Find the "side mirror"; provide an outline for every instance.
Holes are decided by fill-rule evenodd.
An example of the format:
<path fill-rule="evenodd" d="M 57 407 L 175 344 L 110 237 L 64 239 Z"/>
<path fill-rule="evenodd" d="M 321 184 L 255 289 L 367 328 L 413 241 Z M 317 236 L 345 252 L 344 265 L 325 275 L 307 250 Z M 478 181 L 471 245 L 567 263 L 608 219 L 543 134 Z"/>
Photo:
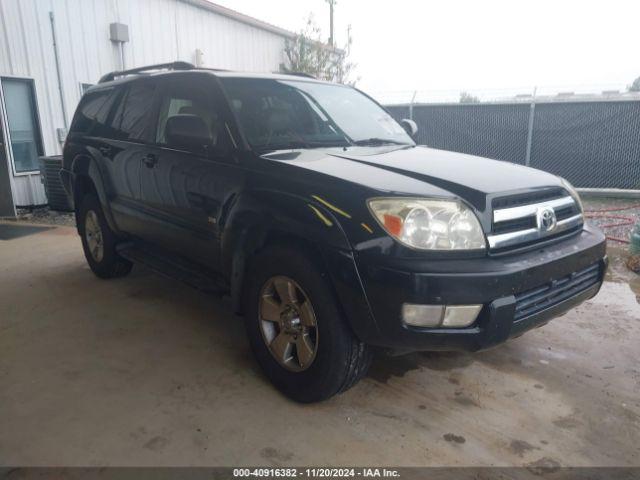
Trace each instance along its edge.
<path fill-rule="evenodd" d="M 412 139 L 418 132 L 418 127 L 415 121 L 414 121 L 410 119 L 402 119 L 400 123 L 401 125 L 405 130 Z"/>
<path fill-rule="evenodd" d="M 184 114 L 179 114 L 170 117 L 167 121 L 165 129 L 165 138 L 168 145 L 175 148 L 190 150 L 198 152 L 205 152 L 212 144 L 211 134 L 208 127 L 202 118 L 196 115 Z"/>

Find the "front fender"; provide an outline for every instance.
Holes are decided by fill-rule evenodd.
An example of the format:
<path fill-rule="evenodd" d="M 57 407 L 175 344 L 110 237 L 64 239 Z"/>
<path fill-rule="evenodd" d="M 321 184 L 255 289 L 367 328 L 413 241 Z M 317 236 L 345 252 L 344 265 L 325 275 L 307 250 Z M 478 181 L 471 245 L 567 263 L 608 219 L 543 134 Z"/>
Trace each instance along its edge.
<path fill-rule="evenodd" d="M 257 191 L 243 194 L 236 199 L 228 217 L 224 221 L 223 234 L 221 240 L 223 266 L 230 280 L 233 305 L 236 312 L 241 312 L 248 258 L 273 241 L 299 240 L 312 247 L 314 252 L 318 252 L 319 260 L 328 275 L 337 298 L 355 334 L 363 341 L 378 335 L 378 330 L 371 312 L 355 261 L 353 250 L 340 222 L 332 212 L 315 200 L 277 191 Z"/>

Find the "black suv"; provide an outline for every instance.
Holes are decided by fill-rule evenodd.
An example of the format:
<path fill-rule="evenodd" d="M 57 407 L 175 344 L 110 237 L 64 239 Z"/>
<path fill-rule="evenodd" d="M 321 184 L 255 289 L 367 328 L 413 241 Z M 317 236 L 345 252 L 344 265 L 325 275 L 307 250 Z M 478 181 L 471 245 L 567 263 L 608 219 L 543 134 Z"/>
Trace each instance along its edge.
<path fill-rule="evenodd" d="M 401 353 L 418 350 L 477 350 L 490 347 L 543 324 L 598 293 L 606 267 L 605 239 L 600 231 L 583 222 L 582 204 L 575 190 L 560 177 L 518 165 L 417 146 L 412 139 L 417 127 L 412 121 L 396 122 L 378 103 L 356 89 L 296 75 L 238 73 L 201 69 L 182 62 L 108 74 L 84 95 L 74 117 L 64 149 L 63 182 L 73 202 L 86 259 L 95 274 L 103 279 L 126 275 L 136 261 L 205 290 L 230 295 L 235 311 L 243 315 L 254 355 L 272 382 L 291 398 L 303 402 L 319 401 L 351 387 L 367 372 L 373 346 Z"/>

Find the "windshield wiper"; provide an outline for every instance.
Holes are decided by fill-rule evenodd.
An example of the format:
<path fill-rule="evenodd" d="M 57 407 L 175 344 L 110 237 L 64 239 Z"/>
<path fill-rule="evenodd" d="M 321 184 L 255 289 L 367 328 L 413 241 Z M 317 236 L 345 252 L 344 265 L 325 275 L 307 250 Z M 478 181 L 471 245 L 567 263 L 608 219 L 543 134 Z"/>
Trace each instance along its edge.
<path fill-rule="evenodd" d="M 310 146 L 307 142 L 297 141 L 293 141 L 289 142 L 275 143 L 263 145 L 258 145 L 254 148 L 259 151 L 271 151 L 278 150 L 295 149 L 299 149 L 310 148 Z"/>
<path fill-rule="evenodd" d="M 353 141 L 353 144 L 359 146 L 370 146 L 391 144 L 394 145 L 412 145 L 405 142 L 402 142 L 391 139 L 374 137 L 370 138 L 361 140 Z"/>
<path fill-rule="evenodd" d="M 345 141 L 337 140 L 335 141 L 328 141 L 324 142 L 318 141 L 307 141 L 303 142 L 299 141 L 276 143 L 265 145 L 261 145 L 254 147 L 259 151 L 269 151 L 291 149 L 321 148 L 340 147 L 349 146 L 350 144 Z"/>

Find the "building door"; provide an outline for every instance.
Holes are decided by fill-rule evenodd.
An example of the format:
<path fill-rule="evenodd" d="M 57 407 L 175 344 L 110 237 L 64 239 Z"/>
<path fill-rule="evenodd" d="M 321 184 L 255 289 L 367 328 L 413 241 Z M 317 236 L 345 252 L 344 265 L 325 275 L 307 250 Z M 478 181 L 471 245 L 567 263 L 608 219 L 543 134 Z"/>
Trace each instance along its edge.
<path fill-rule="evenodd" d="M 0 145 L 0 215 L 7 216 L 15 216 L 15 205 L 30 205 L 40 203 L 45 200 L 43 188 L 39 181 L 39 164 L 38 157 L 43 154 L 42 140 L 33 79 L 10 77 L 0 77 L 0 126 L 1 132 Z"/>
<path fill-rule="evenodd" d="M 43 152 L 33 81 L 29 79 L 7 78 L 1 78 L 1 84 L 6 117 L 7 130 L 4 135 L 10 151 L 10 157 L 13 161 L 13 171 L 15 175 L 37 172 L 39 168 L 38 158 Z"/>

